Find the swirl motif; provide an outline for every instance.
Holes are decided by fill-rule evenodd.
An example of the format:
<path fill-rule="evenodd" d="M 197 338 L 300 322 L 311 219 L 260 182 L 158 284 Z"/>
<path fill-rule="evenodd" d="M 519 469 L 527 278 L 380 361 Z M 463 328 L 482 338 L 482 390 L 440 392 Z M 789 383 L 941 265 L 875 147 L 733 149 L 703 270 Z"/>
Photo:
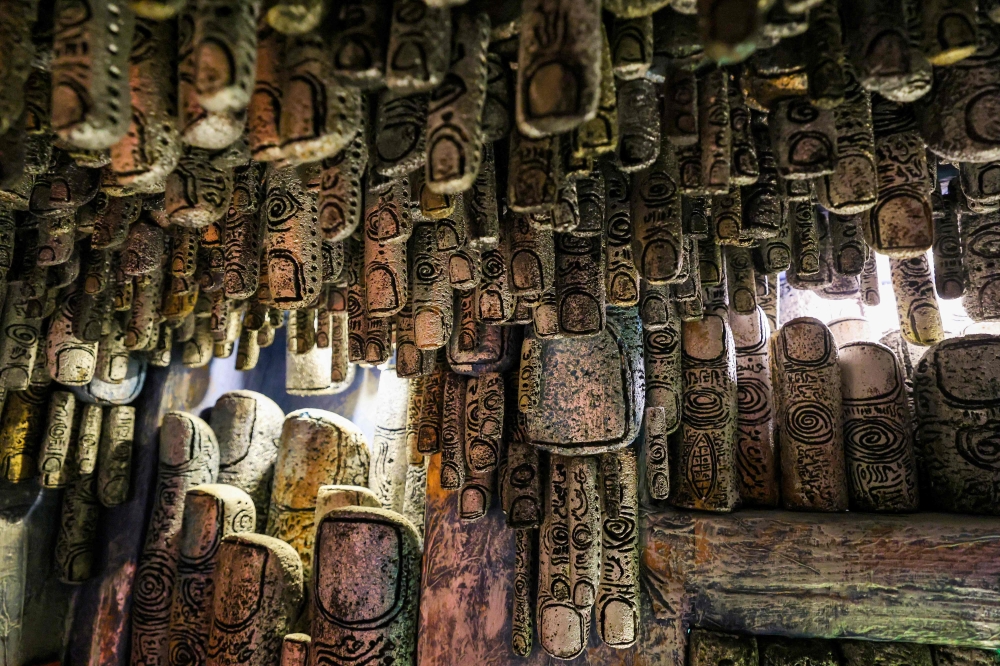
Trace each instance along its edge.
<path fill-rule="evenodd" d="M 514 590 L 516 595 L 525 595 L 529 593 L 529 582 L 526 576 L 520 575 L 516 575 L 514 582 Z"/>
<path fill-rule="evenodd" d="M 623 214 L 616 214 L 608 221 L 607 234 L 607 243 L 612 246 L 620 246 L 629 244 L 631 241 L 631 221 L 627 215 Z"/>
<path fill-rule="evenodd" d="M 969 251 L 972 255 L 986 259 L 991 259 L 1000 258 L 1000 229 L 994 227 L 990 227 L 980 231 L 974 235 L 969 244 Z M 960 253 L 960 249 L 957 248 L 952 252 L 956 255 Z"/>
<path fill-rule="evenodd" d="M 715 428 L 722 424 L 729 415 L 729 408 L 725 397 L 721 391 L 711 387 L 699 387 L 684 393 L 683 421 L 690 426 L 701 429 Z"/>
<path fill-rule="evenodd" d="M 236 533 L 253 531 L 256 520 L 256 511 L 252 508 L 241 508 L 233 518 L 231 523 L 232 525 L 232 531 Z"/>
<path fill-rule="evenodd" d="M 183 577 L 179 582 L 177 593 L 187 609 L 195 611 L 199 611 L 206 608 L 211 599 L 213 588 L 213 584 L 210 575 L 204 575 L 204 571 L 197 574 Z"/>
<path fill-rule="evenodd" d="M 441 264 L 428 255 L 417 255 L 414 259 L 413 271 L 414 277 L 419 283 L 431 283 L 435 282 L 441 278 L 443 273 L 443 268 Z"/>
<path fill-rule="evenodd" d="M 174 584 L 174 569 L 162 553 L 147 554 L 147 558 L 143 561 L 137 574 L 133 588 L 134 600 L 133 612 L 139 626 L 167 626 Z"/>
<path fill-rule="evenodd" d="M 504 406 L 504 397 L 502 391 L 498 390 L 487 390 L 480 393 L 480 408 L 486 410 L 491 414 L 501 414 Z M 494 386 L 489 388 L 498 389 L 499 387 Z"/>
<path fill-rule="evenodd" d="M 352 290 L 348 294 L 347 306 L 348 318 L 356 318 L 361 317 L 364 311 L 364 303 L 362 298 Z"/>
<path fill-rule="evenodd" d="M 798 402 L 789 406 L 786 412 L 784 422 L 784 431 L 792 439 L 815 445 L 822 445 L 832 442 L 834 433 L 834 419 L 829 407 L 822 403 L 809 401 L 811 402 Z"/>
<path fill-rule="evenodd" d="M 949 236 L 945 236 L 936 239 L 937 242 L 934 248 L 935 256 L 952 257 L 959 257 L 961 253 L 961 248 L 958 237 Z M 993 241 L 996 250 L 1000 250 L 1000 237 L 995 237 Z M 973 243 L 977 242 L 973 239 Z"/>
<path fill-rule="evenodd" d="M 199 634 L 195 629 L 184 628 L 170 642 L 168 652 L 169 664 L 177 666 L 198 666 L 206 663 L 207 655 L 203 647 L 205 637 Z"/>
<path fill-rule="evenodd" d="M 605 548 L 618 548 L 629 545 L 635 534 L 636 530 L 636 523 L 634 519 L 621 514 L 620 513 L 618 518 L 605 520 L 602 529 Z"/>
<path fill-rule="evenodd" d="M 792 122 L 802 124 L 813 122 L 819 117 L 819 110 L 803 98 L 802 102 L 797 100 L 787 106 L 787 119 Z"/>
<path fill-rule="evenodd" d="M 668 329 L 658 331 L 647 331 L 645 337 L 644 344 L 646 355 L 668 355 L 676 351 L 679 341 L 679 337 L 676 330 Z"/>
<path fill-rule="evenodd" d="M 732 267 L 738 271 L 748 271 L 751 267 L 751 254 L 749 253 L 740 252 L 738 253 L 727 254 L 726 257 Z"/>
<path fill-rule="evenodd" d="M 796 205 L 794 212 L 794 219 L 797 226 L 812 227 L 814 216 L 814 212 L 811 205 Z"/>
<path fill-rule="evenodd" d="M 578 524 L 574 526 L 572 534 L 572 544 L 575 549 L 580 550 L 586 550 L 590 548 L 594 541 L 594 535 L 589 525 L 583 524 Z"/>
<path fill-rule="evenodd" d="M 870 464 L 882 464 L 901 459 L 906 454 L 907 438 L 898 424 L 893 421 L 869 415 L 863 420 L 850 420 L 844 423 L 844 440 L 846 452 L 850 459 L 855 462 Z"/>
<path fill-rule="evenodd" d="M 15 324 L 7 327 L 6 332 L 7 336 L 24 345 L 31 345 L 35 343 L 38 337 L 37 333 L 33 327 L 19 324 Z"/>
<path fill-rule="evenodd" d="M 276 185 L 268 191 L 266 203 L 266 211 L 268 227 L 273 231 L 286 231 L 291 227 L 286 223 L 296 216 L 302 209 L 301 204 L 286 190 Z"/>
<path fill-rule="evenodd" d="M 737 384 L 737 392 L 739 416 L 740 423 L 758 423 L 770 418 L 770 387 L 759 378 L 752 377 L 740 377 Z"/>
<path fill-rule="evenodd" d="M 505 270 L 505 261 L 499 252 L 493 251 L 482 254 L 482 274 L 483 278 L 491 281 L 495 281 L 503 277 Z"/>
<path fill-rule="evenodd" d="M 1000 470 L 1000 423 L 991 421 L 979 426 L 961 428 L 955 435 L 956 448 L 961 457 L 976 467 L 992 472 Z"/>
<path fill-rule="evenodd" d="M 594 242 L 600 242 L 600 237 L 588 237 L 576 236 L 569 234 L 557 234 L 556 239 L 557 249 L 559 253 L 566 255 L 584 256 L 590 254 L 594 251 Z"/>
<path fill-rule="evenodd" d="M 650 208 L 662 208 L 667 207 L 675 203 L 677 196 L 677 185 L 666 171 L 657 170 L 650 172 L 643 185 L 641 196 L 644 204 Z"/>
<path fill-rule="evenodd" d="M 664 442 L 661 438 L 649 438 L 647 434 L 647 465 L 663 465 L 667 460 L 667 448 Z"/>
<path fill-rule="evenodd" d="M 71 426 L 62 420 L 55 420 L 50 423 L 47 432 L 47 436 L 52 440 L 61 441 L 65 435 L 69 432 Z"/>
<path fill-rule="evenodd" d="M 560 522 L 552 525 L 549 530 L 548 535 L 552 545 L 556 547 L 565 547 L 569 545 L 569 539 L 570 541 L 568 526 L 564 523 Z"/>
<path fill-rule="evenodd" d="M 463 441 L 458 427 L 453 427 L 449 424 L 445 424 L 441 430 L 440 436 L 442 447 L 449 448 L 458 446 Z M 456 425 L 460 422 L 452 421 L 452 424 Z"/>

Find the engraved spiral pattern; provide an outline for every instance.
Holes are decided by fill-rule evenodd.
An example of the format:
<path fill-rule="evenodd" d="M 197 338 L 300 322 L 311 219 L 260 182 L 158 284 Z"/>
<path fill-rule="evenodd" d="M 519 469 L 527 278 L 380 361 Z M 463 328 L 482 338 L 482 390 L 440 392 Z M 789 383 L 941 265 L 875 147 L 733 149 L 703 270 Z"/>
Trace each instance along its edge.
<path fill-rule="evenodd" d="M 880 464 L 897 460 L 905 455 L 908 441 L 898 424 L 886 419 L 869 416 L 863 419 L 845 421 L 844 427 L 844 438 L 846 453 L 853 462 Z"/>
<path fill-rule="evenodd" d="M 758 422 L 759 417 L 769 418 L 770 398 L 770 386 L 757 377 L 749 376 L 740 377 L 737 386 L 739 419 L 741 423 L 752 422 Z"/>
<path fill-rule="evenodd" d="M 135 621 L 141 625 L 165 625 L 172 598 L 174 583 L 174 567 L 161 553 L 152 553 L 147 555 L 136 576 L 136 580 L 133 588 Z"/>
<path fill-rule="evenodd" d="M 684 392 L 683 419 L 685 423 L 700 429 L 708 429 L 718 427 L 725 422 L 730 410 L 725 395 L 720 391 L 705 386 Z"/>
<path fill-rule="evenodd" d="M 286 222 L 294 217 L 301 210 L 301 206 L 290 194 L 287 190 L 279 187 L 273 187 L 268 193 L 265 206 L 268 225 L 272 231 L 282 231 L 287 230 Z"/>
<path fill-rule="evenodd" d="M 635 535 L 636 527 L 636 523 L 634 519 L 621 514 L 618 518 L 605 520 L 602 527 L 604 544 L 605 548 L 610 547 L 615 548 L 627 545 Z"/>
<path fill-rule="evenodd" d="M 788 407 L 784 421 L 785 434 L 794 440 L 815 445 L 823 445 L 831 442 L 834 434 L 834 418 L 828 406 L 817 402 L 796 402 Z"/>

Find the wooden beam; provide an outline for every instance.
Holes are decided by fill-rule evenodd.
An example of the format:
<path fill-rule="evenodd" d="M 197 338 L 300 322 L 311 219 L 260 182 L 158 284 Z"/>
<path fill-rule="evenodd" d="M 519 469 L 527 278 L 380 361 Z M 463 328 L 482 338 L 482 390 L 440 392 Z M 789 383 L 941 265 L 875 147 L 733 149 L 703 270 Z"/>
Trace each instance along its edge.
<path fill-rule="evenodd" d="M 666 510 L 648 514 L 644 519 L 643 583 L 652 600 L 653 612 L 662 632 L 661 652 L 668 663 L 683 664 L 687 628 L 692 626 L 798 637 L 849 638 L 1000 648 L 1000 521 L 994 518 L 939 514 L 902 515 L 797 513 L 782 511 L 745 511 L 724 515 Z"/>

